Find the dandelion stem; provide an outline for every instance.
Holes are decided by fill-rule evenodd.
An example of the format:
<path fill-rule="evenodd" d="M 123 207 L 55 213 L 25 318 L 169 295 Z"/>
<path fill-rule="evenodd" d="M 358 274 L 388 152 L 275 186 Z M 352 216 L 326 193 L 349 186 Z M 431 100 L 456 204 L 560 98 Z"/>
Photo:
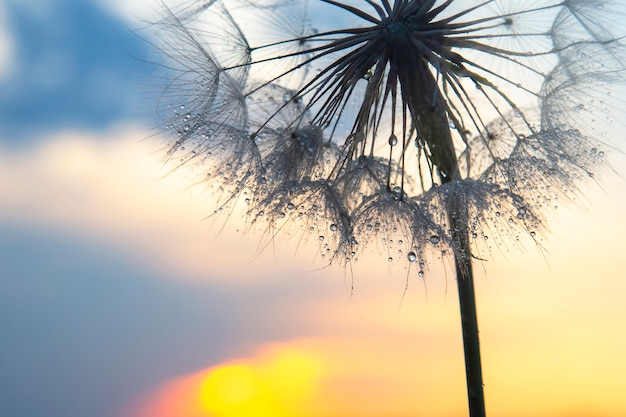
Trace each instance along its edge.
<path fill-rule="evenodd" d="M 485 417 L 485 407 L 478 328 L 471 253 L 470 253 L 467 233 L 462 225 L 456 225 L 459 220 L 451 215 L 452 230 L 458 230 L 452 234 L 459 245 L 454 255 L 461 317 L 465 362 L 467 387 L 470 417 Z"/>
<path fill-rule="evenodd" d="M 473 279 L 472 260 L 467 231 L 467 208 L 454 196 L 446 209 L 451 228 L 454 251 L 454 258 L 458 289 L 464 349 L 467 387 L 470 417 L 485 417 L 485 410 L 475 297 Z M 439 92 L 436 81 L 426 68 L 420 68 L 404 78 L 405 96 L 419 134 L 427 142 L 431 153 L 431 160 L 436 164 L 439 175 L 443 184 L 461 179 L 447 116 L 449 111 Z M 420 62 L 414 65 L 419 68 Z"/>
<path fill-rule="evenodd" d="M 461 176 L 448 120 L 451 110 L 442 97 L 437 80 L 429 70 L 425 62 L 419 59 L 403 58 L 398 67 L 411 70 L 405 72 L 399 71 L 399 76 L 403 91 L 403 95 L 406 101 L 418 134 L 428 145 L 431 160 L 437 168 L 437 172 L 443 184 L 461 180 Z M 467 387 L 470 417 L 485 417 L 485 409 L 475 296 L 474 290 L 471 252 L 468 239 L 467 208 L 457 196 L 452 196 L 446 211 L 452 231 L 451 235 L 454 251 L 454 258 L 458 289 L 464 349 Z"/>

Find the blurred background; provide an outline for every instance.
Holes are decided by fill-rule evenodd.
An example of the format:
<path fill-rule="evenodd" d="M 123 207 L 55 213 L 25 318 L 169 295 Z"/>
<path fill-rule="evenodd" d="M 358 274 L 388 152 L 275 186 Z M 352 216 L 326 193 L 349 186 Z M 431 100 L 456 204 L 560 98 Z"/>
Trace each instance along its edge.
<path fill-rule="evenodd" d="M 210 219 L 211 197 L 198 188 L 190 188 L 184 171 L 172 174 L 163 166 L 153 101 L 144 93 L 154 71 L 152 46 L 134 31 L 145 26 L 159 6 L 153 0 L 0 0 L 0 370 L 0 416 L 131 417 L 269 416 L 353 417 L 466 416 L 463 358 L 454 274 L 448 265 L 433 266 L 423 279 L 401 259 L 387 263 L 388 254 L 367 253 L 350 269 L 327 267 L 317 256 L 317 245 L 277 239 L 271 247 L 258 248 L 260 233 L 246 233 L 236 219 Z M 576 203 L 559 207 L 540 249 L 495 248 L 493 259 L 477 263 L 477 292 L 488 415 L 495 417 L 616 417 L 626 415 L 626 276 L 624 272 L 626 184 L 621 176 L 607 172 L 600 185 L 587 185 Z M 612 162 L 618 173 L 624 174 L 624 156 L 614 151 Z"/>

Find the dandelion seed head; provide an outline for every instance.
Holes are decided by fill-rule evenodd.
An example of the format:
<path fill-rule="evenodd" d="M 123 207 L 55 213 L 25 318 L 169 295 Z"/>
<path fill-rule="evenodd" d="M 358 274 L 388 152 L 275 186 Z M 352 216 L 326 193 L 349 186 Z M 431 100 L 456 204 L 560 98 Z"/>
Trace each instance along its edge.
<path fill-rule="evenodd" d="M 166 9 L 157 27 L 172 75 L 160 99 L 165 129 L 170 135 L 165 157 L 176 167 L 193 165 L 200 171 L 198 182 L 209 184 L 219 206 L 233 206 L 246 191 L 245 206 L 252 223 L 268 229 L 267 236 L 304 234 L 321 243 L 323 252 L 332 259 L 345 259 L 369 246 L 393 258 L 419 263 L 425 249 L 447 254 L 472 252 L 478 257 L 495 247 L 507 248 L 547 230 L 546 214 L 562 201 L 575 200 L 580 183 L 593 179 L 609 166 L 604 154 L 619 145 L 625 127 L 626 63 L 624 7 L 614 0 L 539 0 L 520 2 L 509 0 L 358 0 L 284 1 L 211 0 L 189 2 L 177 9 Z"/>

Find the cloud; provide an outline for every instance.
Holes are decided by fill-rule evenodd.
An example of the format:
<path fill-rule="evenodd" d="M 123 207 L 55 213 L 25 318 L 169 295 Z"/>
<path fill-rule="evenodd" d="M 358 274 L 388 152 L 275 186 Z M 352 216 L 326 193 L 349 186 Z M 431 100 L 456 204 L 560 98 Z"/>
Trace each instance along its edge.
<path fill-rule="evenodd" d="M 13 61 L 14 59 L 14 40 L 8 28 L 7 17 L 6 11 L 4 5 L 0 2 L 0 83 L 11 76 L 14 69 Z"/>
<path fill-rule="evenodd" d="M 129 251 L 147 259 L 153 257 L 180 266 L 180 260 L 198 255 L 198 251 L 210 250 L 207 244 L 208 225 L 201 220 L 207 216 L 207 197 L 197 192 L 187 192 L 180 175 L 166 176 L 167 171 L 154 153 L 154 142 L 142 141 L 151 133 L 143 130 L 118 128 L 99 134 L 80 132 L 67 132 L 49 137 L 38 146 L 25 148 L 6 148 L 0 152 L 0 192 L 3 202 L 0 206 L 0 216 L 22 223 L 56 228 L 83 237 L 119 242 Z M 187 265 L 185 273 L 202 275 L 207 272 L 206 267 Z"/>
<path fill-rule="evenodd" d="M 0 90 L 0 137 L 4 142 L 37 138 L 43 132 L 55 129 L 74 128 L 103 128 L 121 120 L 148 120 L 150 116 L 140 97 L 145 88 L 139 86 L 155 68 L 146 61 L 151 47 L 130 30 L 128 25 L 115 16 L 96 6 L 93 1 L 67 0 L 61 2 L 55 1 L 33 2 L 4 1 L 0 18 L 4 22 L 0 36 L 0 53 L 3 57 L 0 62 L 4 62 Z"/>
<path fill-rule="evenodd" d="M 155 21 L 160 16 L 162 11 L 161 2 L 158 0 L 95 0 L 100 6 L 109 10 L 128 22 L 132 25 L 138 25 L 143 26 L 142 23 Z M 177 5 L 185 2 L 189 0 L 167 0 L 163 2 L 169 7 L 173 9 Z"/>

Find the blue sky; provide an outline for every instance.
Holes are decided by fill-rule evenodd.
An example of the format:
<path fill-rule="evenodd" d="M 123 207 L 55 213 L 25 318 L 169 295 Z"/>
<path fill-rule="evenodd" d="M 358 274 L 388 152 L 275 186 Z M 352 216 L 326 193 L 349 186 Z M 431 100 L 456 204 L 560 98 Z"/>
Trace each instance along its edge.
<path fill-rule="evenodd" d="M 142 100 L 142 85 L 147 83 L 154 66 L 148 63 L 150 49 L 147 43 L 131 30 L 129 24 L 96 2 L 81 0 L 64 0 L 46 1 L 37 6 L 37 2 L 23 2 L 10 0 L 4 2 L 6 29 L 13 41 L 12 66 L 9 76 L 0 81 L 0 136 L 4 141 L 20 142 L 31 139 L 46 131 L 65 128 L 82 128 L 99 129 L 122 120 L 149 118 L 150 112 Z"/>

